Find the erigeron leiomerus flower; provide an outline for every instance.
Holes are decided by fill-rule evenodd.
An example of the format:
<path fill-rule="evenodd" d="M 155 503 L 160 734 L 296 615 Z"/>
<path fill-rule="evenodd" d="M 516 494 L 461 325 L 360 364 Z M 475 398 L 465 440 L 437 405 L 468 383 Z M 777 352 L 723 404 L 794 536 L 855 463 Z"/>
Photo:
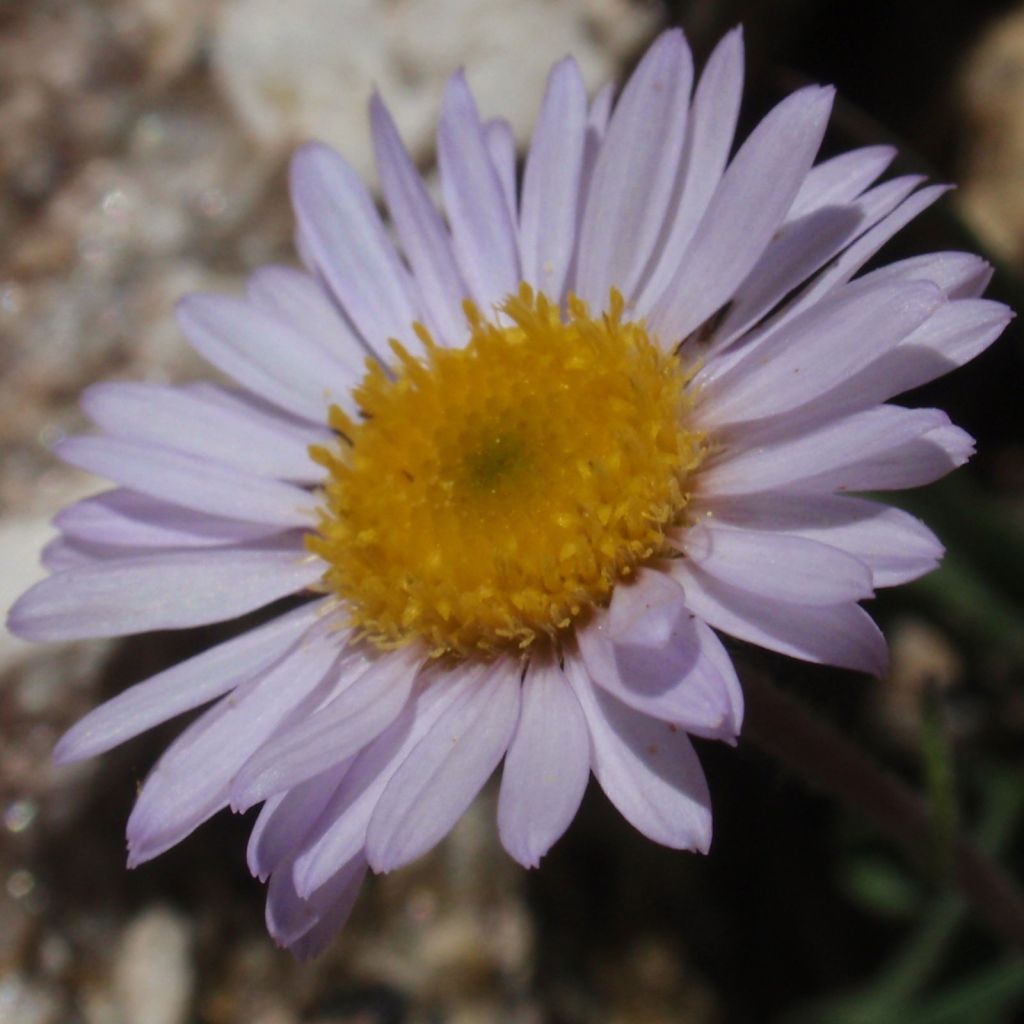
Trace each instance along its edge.
<path fill-rule="evenodd" d="M 130 864 L 140 864 L 177 843 L 217 810 L 263 804 L 248 850 L 252 872 L 269 881 L 267 921 L 274 938 L 303 956 L 319 951 L 346 919 L 367 868 L 388 872 L 426 853 L 453 825 L 503 759 L 497 826 L 508 853 L 534 867 L 573 819 L 591 772 L 629 823 L 660 844 L 705 852 L 711 840 L 710 798 L 689 736 L 736 741 L 744 699 L 718 631 L 805 660 L 882 674 L 886 643 L 858 602 L 935 567 L 942 547 L 916 518 L 846 492 L 919 486 L 967 460 L 972 440 L 937 410 L 900 408 L 886 401 L 970 359 L 998 336 L 1010 312 L 979 297 L 990 276 L 984 261 L 961 252 L 926 255 L 855 276 L 891 236 L 944 191 L 907 176 L 876 184 L 894 153 L 872 146 L 814 164 L 831 106 L 831 89 L 807 87 L 775 106 L 729 160 L 743 79 L 740 32 L 724 37 L 696 82 L 683 34 L 669 30 L 653 44 L 615 103 L 606 88 L 590 105 L 572 59 L 553 68 L 520 183 L 508 126 L 481 120 L 461 74 L 448 83 L 437 137 L 445 219 L 441 219 L 378 97 L 370 105 L 381 186 L 397 245 L 364 186 L 339 155 L 317 143 L 298 151 L 290 175 L 304 271 L 270 266 L 253 274 L 245 298 L 199 295 L 182 301 L 179 319 L 188 341 L 235 385 L 99 384 L 83 400 L 100 433 L 61 441 L 60 456 L 119 485 L 58 515 L 62 537 L 44 553 L 52 573 L 11 611 L 12 630 L 39 641 L 120 635 L 228 620 L 292 595 L 301 599 L 273 619 L 131 688 L 85 717 L 59 743 L 61 761 L 91 757 L 171 717 L 213 702 L 168 749 L 142 787 L 128 826 Z"/>

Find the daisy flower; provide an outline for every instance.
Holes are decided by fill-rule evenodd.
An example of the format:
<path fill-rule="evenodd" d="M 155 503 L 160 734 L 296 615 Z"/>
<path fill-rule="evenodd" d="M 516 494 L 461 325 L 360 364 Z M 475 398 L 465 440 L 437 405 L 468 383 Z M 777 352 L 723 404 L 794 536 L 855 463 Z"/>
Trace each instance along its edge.
<path fill-rule="evenodd" d="M 179 307 L 184 336 L 231 384 L 104 383 L 86 391 L 83 407 L 100 432 L 59 442 L 60 457 L 117 485 L 59 514 L 60 537 L 43 554 L 52 575 L 25 594 L 10 613 L 11 630 L 35 641 L 115 636 L 219 622 L 274 604 L 268 621 L 128 689 L 74 725 L 56 749 L 61 762 L 94 756 L 163 721 L 205 705 L 147 777 L 127 826 L 130 866 L 171 848 L 217 811 L 263 804 L 247 852 L 253 874 L 268 880 L 267 923 L 274 938 L 303 958 L 321 950 L 347 918 L 367 869 L 386 873 L 423 855 L 445 836 L 503 760 L 497 826 L 509 855 L 533 868 L 573 820 L 591 774 L 630 824 L 667 847 L 707 852 L 713 832 L 708 790 L 690 737 L 736 742 L 744 696 L 718 632 L 804 660 L 883 674 L 886 642 L 859 602 L 935 567 L 943 549 L 918 519 L 848 492 L 921 486 L 969 458 L 973 441 L 939 410 L 902 408 L 887 400 L 969 360 L 999 336 L 1010 312 L 980 297 L 991 271 L 977 256 L 944 251 L 857 274 L 885 242 L 945 191 L 910 175 L 877 183 L 894 151 L 868 146 L 816 164 L 834 92 L 810 86 L 786 98 L 732 151 L 744 69 L 740 31 L 723 38 L 698 78 L 681 31 L 658 37 L 616 99 L 608 88 L 590 102 L 571 58 L 553 68 L 520 179 L 509 126 L 481 119 L 461 73 L 447 83 L 438 130 L 442 217 L 376 95 L 369 109 L 388 227 L 364 185 L 340 155 L 316 142 L 297 152 L 290 173 L 302 270 L 270 266 L 252 274 L 245 297 L 191 295 Z"/>

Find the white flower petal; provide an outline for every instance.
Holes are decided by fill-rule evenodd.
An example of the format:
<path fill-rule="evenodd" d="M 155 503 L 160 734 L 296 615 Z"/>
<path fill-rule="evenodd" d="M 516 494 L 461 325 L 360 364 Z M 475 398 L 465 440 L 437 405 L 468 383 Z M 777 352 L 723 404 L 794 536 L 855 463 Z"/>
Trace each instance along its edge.
<path fill-rule="evenodd" d="M 562 671 L 552 658 L 529 667 L 523 683 L 519 719 L 505 759 L 498 804 L 498 827 L 503 845 L 510 855 L 526 868 L 534 868 L 569 826 L 581 803 L 590 773 L 590 742 L 586 722 L 578 702 Z"/>
<path fill-rule="evenodd" d="M 708 852 L 712 829 L 710 798 L 702 769 L 687 734 L 677 726 L 634 711 L 592 683 L 576 660 L 567 663 L 567 677 L 584 712 L 590 733 L 593 772 L 610 800 L 629 822 L 651 840 L 672 848 Z"/>

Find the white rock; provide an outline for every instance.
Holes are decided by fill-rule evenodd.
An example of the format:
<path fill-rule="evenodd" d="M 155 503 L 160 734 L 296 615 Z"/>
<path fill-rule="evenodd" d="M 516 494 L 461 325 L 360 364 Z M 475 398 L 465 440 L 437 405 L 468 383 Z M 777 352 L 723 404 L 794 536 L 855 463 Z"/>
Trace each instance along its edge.
<path fill-rule="evenodd" d="M 463 65 L 484 116 L 508 118 L 521 144 L 532 126 L 550 65 L 569 53 L 576 57 L 591 91 L 617 74 L 621 60 L 654 32 L 658 19 L 657 7 L 647 0 L 449 0 L 442 4 L 432 0 L 288 0 L 224 0 L 213 43 L 213 60 L 220 86 L 248 131 L 270 148 L 285 148 L 315 137 L 336 146 L 366 178 L 372 175 L 372 153 L 366 121 L 366 101 L 375 86 L 384 96 L 413 155 L 421 161 L 433 152 L 433 134 L 444 80 Z"/>
<path fill-rule="evenodd" d="M 113 987 L 118 1008 L 126 1024 L 185 1024 L 189 1016 L 195 981 L 190 955 L 191 937 L 187 921 L 165 907 L 153 907 L 140 914 L 128 927 L 123 937 L 114 966 Z"/>

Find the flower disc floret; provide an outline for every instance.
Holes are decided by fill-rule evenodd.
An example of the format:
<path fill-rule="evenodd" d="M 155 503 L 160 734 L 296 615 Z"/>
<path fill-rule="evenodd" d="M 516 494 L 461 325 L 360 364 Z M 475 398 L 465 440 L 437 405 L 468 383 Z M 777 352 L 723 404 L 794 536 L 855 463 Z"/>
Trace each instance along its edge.
<path fill-rule="evenodd" d="M 593 317 L 584 303 L 570 298 L 568 313 L 524 285 L 492 323 L 467 302 L 470 339 L 463 349 L 441 348 L 418 326 L 426 355 L 419 360 L 393 342 L 400 366 L 393 376 L 373 362 L 355 395 L 361 414 L 357 423 L 334 406 L 330 422 L 340 436 L 337 445 L 311 449 L 328 471 L 318 532 L 307 537 L 307 547 L 326 561 L 325 586 L 344 600 L 354 626 L 381 648 L 397 647 L 419 637 L 434 654 L 484 652 L 531 644 L 538 636 L 557 634 L 586 610 L 606 602 L 614 586 L 646 560 L 665 552 L 665 532 L 682 519 L 688 498 L 687 481 L 706 451 L 702 433 L 686 428 L 688 374 L 674 355 L 663 352 L 650 338 L 643 322 L 625 320 L 623 299 L 614 292 L 605 314 Z"/>

